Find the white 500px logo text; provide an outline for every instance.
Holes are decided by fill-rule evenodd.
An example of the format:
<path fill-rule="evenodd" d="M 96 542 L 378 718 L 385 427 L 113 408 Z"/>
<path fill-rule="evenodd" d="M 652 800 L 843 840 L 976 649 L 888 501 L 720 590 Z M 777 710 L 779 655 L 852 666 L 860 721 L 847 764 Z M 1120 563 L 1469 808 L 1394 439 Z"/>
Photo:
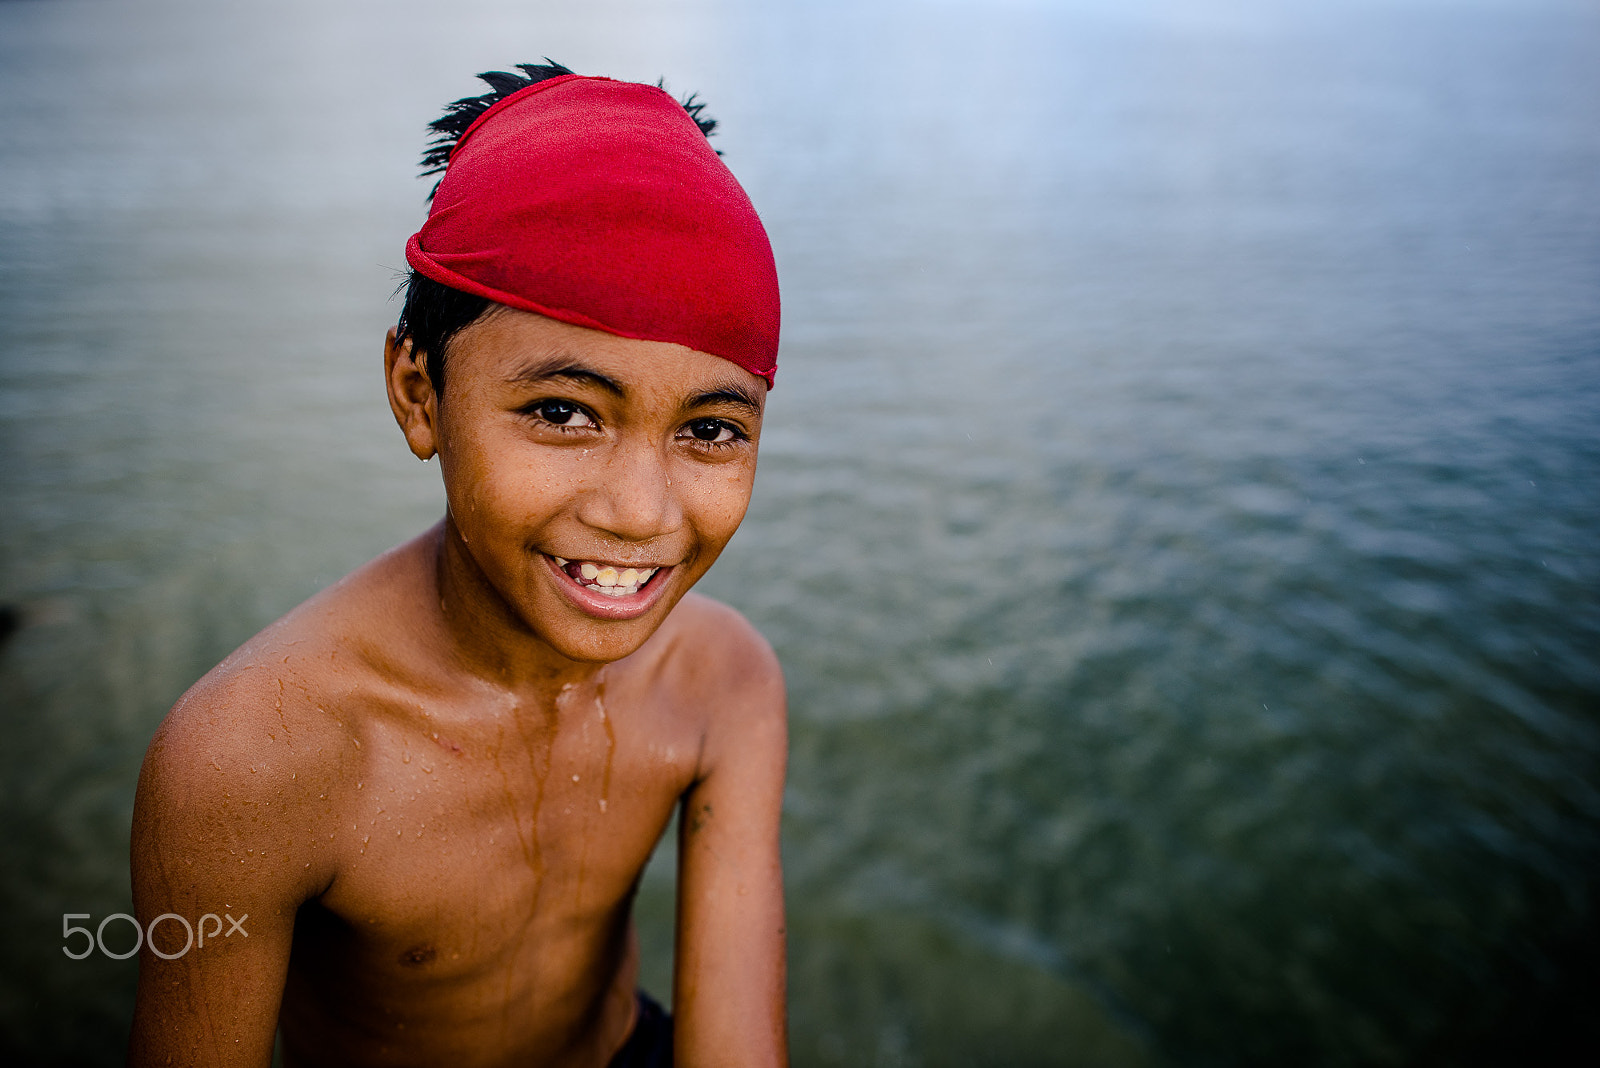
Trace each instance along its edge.
<path fill-rule="evenodd" d="M 208 937 L 215 941 L 219 933 L 224 939 L 237 933 L 247 938 L 248 934 L 243 925 L 249 914 L 244 914 L 236 920 L 229 914 L 224 914 L 229 926 L 223 934 L 223 918 L 211 912 L 201 916 L 197 925 L 193 925 L 185 918 L 174 913 L 165 913 L 152 919 L 147 928 L 141 928 L 134 917 L 125 913 L 114 913 L 103 918 L 93 933 L 86 927 L 71 925 L 73 919 L 91 919 L 90 914 L 63 914 L 63 941 L 77 934 L 83 934 L 87 942 L 80 953 L 65 945 L 61 948 L 68 958 L 81 960 L 93 953 L 97 946 L 106 957 L 121 960 L 135 955 L 148 939 L 151 952 L 162 959 L 171 960 L 180 958 L 197 945 L 203 948 Z M 103 935 L 106 927 L 112 920 L 123 920 L 133 927 L 136 937 L 133 948 L 121 953 L 113 952 L 104 945 Z M 156 928 L 164 922 L 180 924 L 186 933 L 186 941 L 182 949 L 172 953 L 157 948 L 154 938 Z M 213 921 L 215 926 L 208 932 L 206 928 L 207 921 Z M 199 933 L 196 939 L 196 926 Z"/>

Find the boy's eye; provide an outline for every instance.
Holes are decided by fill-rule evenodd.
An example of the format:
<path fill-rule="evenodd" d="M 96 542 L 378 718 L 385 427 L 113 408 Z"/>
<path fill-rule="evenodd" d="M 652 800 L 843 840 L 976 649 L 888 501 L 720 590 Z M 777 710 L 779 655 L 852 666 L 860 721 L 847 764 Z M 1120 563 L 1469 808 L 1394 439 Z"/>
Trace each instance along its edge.
<path fill-rule="evenodd" d="M 687 428 L 694 438 L 703 442 L 720 444 L 732 441 L 736 435 L 733 428 L 721 420 L 717 419 L 699 419 L 689 423 Z"/>
<path fill-rule="evenodd" d="M 542 420 L 558 426 L 573 428 L 584 427 L 594 425 L 593 420 L 576 405 L 567 401 L 551 399 L 540 402 L 533 407 L 532 412 Z"/>

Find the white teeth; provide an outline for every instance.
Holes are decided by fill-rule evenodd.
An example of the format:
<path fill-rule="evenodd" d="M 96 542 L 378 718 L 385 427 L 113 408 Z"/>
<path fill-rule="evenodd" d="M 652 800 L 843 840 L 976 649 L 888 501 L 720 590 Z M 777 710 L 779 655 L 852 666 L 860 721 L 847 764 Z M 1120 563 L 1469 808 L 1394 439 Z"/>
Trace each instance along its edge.
<path fill-rule="evenodd" d="M 613 565 L 603 565 L 588 561 L 578 563 L 578 573 L 586 589 L 616 597 L 630 596 L 637 593 L 641 587 L 651 579 L 659 568 L 619 568 Z M 565 569 L 571 562 L 559 557 L 552 557 Z"/>

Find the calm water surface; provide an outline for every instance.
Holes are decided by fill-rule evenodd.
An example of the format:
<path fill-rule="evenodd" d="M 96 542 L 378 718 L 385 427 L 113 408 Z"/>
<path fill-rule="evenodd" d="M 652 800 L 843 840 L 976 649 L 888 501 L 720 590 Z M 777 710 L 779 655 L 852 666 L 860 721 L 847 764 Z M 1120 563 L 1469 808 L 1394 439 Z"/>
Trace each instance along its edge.
<path fill-rule="evenodd" d="M 699 90 L 726 127 L 718 143 L 765 213 L 786 291 L 785 345 L 751 517 L 706 585 L 752 617 L 777 646 L 791 680 L 794 755 L 786 811 L 794 1048 L 799 1065 L 1343 1065 L 1525 1062 L 1593 1017 L 1600 877 L 1600 11 L 1588 2 L 1084 2 L 425 4 L 419 0 L 225 5 L 127 0 L 0 2 L 0 593 L 22 622 L 1 653 L 0 1060 L 117 1064 L 129 1014 L 133 963 L 63 958 L 60 915 L 127 909 L 126 844 L 134 778 L 150 730 L 186 685 L 259 626 L 441 513 L 437 476 L 409 458 L 384 406 L 378 356 L 404 240 L 422 215 L 424 185 L 411 177 L 425 122 L 483 71 L 548 54 L 579 69 Z M 659 857 L 639 901 L 650 986 L 666 993 L 672 857 Z"/>

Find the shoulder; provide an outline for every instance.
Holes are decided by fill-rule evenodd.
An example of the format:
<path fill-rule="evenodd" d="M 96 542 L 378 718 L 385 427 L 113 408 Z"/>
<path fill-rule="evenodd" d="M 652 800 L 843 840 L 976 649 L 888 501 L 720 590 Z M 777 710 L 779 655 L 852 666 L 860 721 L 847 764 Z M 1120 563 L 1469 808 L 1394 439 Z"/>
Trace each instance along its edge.
<path fill-rule="evenodd" d="M 783 672 L 771 645 L 737 610 L 711 598 L 691 592 L 678 604 L 662 633 L 664 645 L 659 669 L 680 701 L 698 710 L 701 717 L 702 776 L 731 752 L 781 761 L 786 750 L 787 708 Z"/>
<path fill-rule="evenodd" d="M 697 696 L 733 695 L 751 697 L 783 690 L 783 674 L 777 657 L 769 643 L 743 615 L 731 607 L 704 595 L 689 593 L 676 607 L 662 633 L 667 643 L 663 655 L 664 667 L 679 677 L 682 683 L 697 690 Z"/>
<path fill-rule="evenodd" d="M 361 710 L 380 705 L 395 673 L 388 670 L 398 635 L 404 635 L 416 603 L 427 604 L 425 535 L 374 560 L 313 597 L 255 635 L 204 676 L 180 698 L 156 732 L 147 756 L 147 767 L 180 766 L 211 767 L 231 780 L 244 774 L 288 790 L 280 775 L 297 784 L 306 773 L 328 768 L 357 735 Z"/>
<path fill-rule="evenodd" d="M 314 769 L 318 750 L 325 752 L 338 727 L 337 719 L 324 709 L 321 673 L 296 662 L 295 650 L 273 640 L 269 632 L 254 639 L 197 682 L 179 700 L 158 727 L 147 753 L 147 769 L 194 771 L 208 766 L 226 781 L 258 781 L 280 789 L 279 773 L 296 783 L 300 772 Z"/>
<path fill-rule="evenodd" d="M 209 873 L 285 882 L 285 890 L 301 886 L 309 897 L 328 870 L 314 848 L 317 837 L 309 832 L 329 816 L 328 794 L 348 744 L 338 723 L 279 650 L 269 643 L 248 645 L 201 680 L 182 697 L 159 726 L 147 750 L 135 799 L 133 841 L 136 880 L 141 863 L 159 865 L 181 855 L 186 869 L 202 880 Z M 256 858 L 272 857 L 269 867 Z"/>
<path fill-rule="evenodd" d="M 357 781 L 362 722 L 384 706 L 389 688 L 373 652 L 385 647 L 385 630 L 402 617 L 409 571 L 417 570 L 415 542 L 374 561 L 305 603 L 249 640 L 186 692 L 159 725 L 146 752 L 134 805 L 134 865 L 163 854 L 182 853 L 190 864 L 266 854 L 287 863 L 293 853 L 297 879 L 330 879 L 335 856 L 315 846 L 328 838 L 311 832 L 336 818 L 346 784 Z"/>

